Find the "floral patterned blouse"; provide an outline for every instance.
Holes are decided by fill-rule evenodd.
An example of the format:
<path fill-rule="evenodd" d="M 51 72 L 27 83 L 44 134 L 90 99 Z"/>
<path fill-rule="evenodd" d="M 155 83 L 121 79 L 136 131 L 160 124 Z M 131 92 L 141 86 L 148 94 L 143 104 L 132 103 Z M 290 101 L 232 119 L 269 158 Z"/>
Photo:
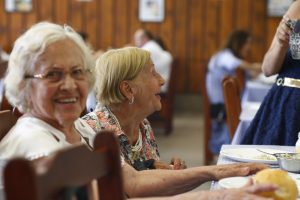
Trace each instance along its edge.
<path fill-rule="evenodd" d="M 158 147 L 154 135 L 154 133 L 148 120 L 144 119 L 140 126 L 140 130 L 142 138 L 142 149 L 138 152 L 138 155 L 134 154 L 132 150 L 132 146 L 129 142 L 127 135 L 119 127 L 118 122 L 116 122 L 115 118 L 109 109 L 105 106 L 97 106 L 94 111 L 82 117 L 82 119 L 86 121 L 92 128 L 95 132 L 99 132 L 99 131 L 104 129 L 113 131 L 118 138 L 120 143 L 121 156 L 123 156 L 126 162 L 131 165 L 138 170 L 141 170 L 139 166 L 140 165 L 150 160 L 159 160 L 160 155 L 159 154 Z M 142 168 L 143 169 L 150 168 L 148 167 Z"/>

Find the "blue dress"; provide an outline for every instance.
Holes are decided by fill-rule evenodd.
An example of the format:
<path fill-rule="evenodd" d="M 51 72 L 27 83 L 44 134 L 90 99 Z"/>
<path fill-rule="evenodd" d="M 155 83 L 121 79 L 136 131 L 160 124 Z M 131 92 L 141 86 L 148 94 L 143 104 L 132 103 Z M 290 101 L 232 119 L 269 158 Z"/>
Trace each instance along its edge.
<path fill-rule="evenodd" d="M 276 145 L 295 145 L 298 138 L 298 133 L 300 130 L 300 88 L 289 87 L 283 86 L 279 86 L 275 83 L 272 87 L 263 101 L 256 115 L 252 121 L 244 136 L 241 141 L 241 144 L 253 144 Z M 278 75 L 277 79 L 285 77 L 297 79 L 300 79 L 300 60 L 296 60 L 292 59 L 291 54 L 289 49 L 286 55 L 282 68 Z"/>

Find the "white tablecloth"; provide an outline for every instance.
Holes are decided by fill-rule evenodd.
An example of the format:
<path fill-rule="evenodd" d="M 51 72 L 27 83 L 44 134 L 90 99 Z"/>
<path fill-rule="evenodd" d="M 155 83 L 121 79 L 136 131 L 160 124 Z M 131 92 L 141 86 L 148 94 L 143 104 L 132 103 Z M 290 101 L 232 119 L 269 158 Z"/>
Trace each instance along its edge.
<path fill-rule="evenodd" d="M 269 145 L 223 145 L 221 149 L 222 150 L 226 149 L 241 148 L 251 148 L 256 149 L 260 148 L 261 149 L 265 148 L 270 149 L 282 150 L 292 152 L 294 152 L 295 148 L 294 146 L 287 146 Z M 226 164 L 237 163 L 238 161 L 233 160 L 224 156 L 220 155 L 217 162 L 217 165 L 224 164 Z M 217 181 L 213 181 L 210 189 L 213 190 L 220 189 L 220 186 L 219 186 Z M 300 199 L 299 197 L 298 200 Z M 295 173 L 294 175 L 296 175 Z M 299 176 L 300 178 L 300 175 Z"/>
<path fill-rule="evenodd" d="M 242 98 L 242 104 L 245 102 L 250 102 L 248 101 L 255 102 L 262 102 L 264 98 L 272 86 L 272 84 L 268 84 L 257 81 L 247 81 L 245 87 L 245 91 Z"/>
<path fill-rule="evenodd" d="M 251 122 L 259 108 L 261 103 L 259 102 L 248 102 L 243 105 L 243 106 L 239 117 L 240 121 L 238 126 L 235 132 L 234 136 L 232 140 L 232 144 L 240 144 L 240 142 L 244 135 Z"/>

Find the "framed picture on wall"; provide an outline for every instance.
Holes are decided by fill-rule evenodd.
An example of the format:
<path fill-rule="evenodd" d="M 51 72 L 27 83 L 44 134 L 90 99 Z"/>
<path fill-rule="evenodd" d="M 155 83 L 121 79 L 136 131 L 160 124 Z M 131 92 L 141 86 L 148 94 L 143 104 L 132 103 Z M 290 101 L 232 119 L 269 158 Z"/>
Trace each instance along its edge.
<path fill-rule="evenodd" d="M 5 0 L 5 10 L 8 12 L 30 12 L 32 9 L 32 0 Z"/>
<path fill-rule="evenodd" d="M 290 5 L 294 0 L 267 0 L 267 10 L 268 16 L 273 17 L 282 17 L 288 9 Z"/>
<path fill-rule="evenodd" d="M 145 22 L 162 22 L 164 19 L 164 0 L 139 0 L 139 20 Z"/>

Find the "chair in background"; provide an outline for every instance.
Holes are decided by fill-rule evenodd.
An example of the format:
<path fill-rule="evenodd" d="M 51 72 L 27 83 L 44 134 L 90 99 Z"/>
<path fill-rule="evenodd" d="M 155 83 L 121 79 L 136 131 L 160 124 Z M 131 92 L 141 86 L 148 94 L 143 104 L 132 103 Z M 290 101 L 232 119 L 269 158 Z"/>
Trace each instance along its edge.
<path fill-rule="evenodd" d="M 233 137 L 236 129 L 239 123 L 239 116 L 241 112 L 241 96 L 240 87 L 238 81 L 236 77 L 228 76 L 227 76 L 223 79 L 222 83 L 224 100 L 225 107 L 226 111 L 227 123 L 231 137 L 232 139 Z"/>
<path fill-rule="evenodd" d="M 205 150 L 204 161 L 205 165 L 210 165 L 213 160 L 213 155 L 209 148 L 209 142 L 211 135 L 211 128 L 212 124 L 211 119 L 210 103 L 206 88 L 206 79 L 207 67 L 206 63 L 199 69 L 201 69 L 200 74 L 200 87 L 202 98 L 202 105 L 204 113 L 204 144 Z"/>
<path fill-rule="evenodd" d="M 1 60 L 1 56 L 0 58 L 0 79 L 4 78 L 8 65 L 8 61 L 5 61 Z M 1 53 L 1 48 L 0 51 Z"/>
<path fill-rule="evenodd" d="M 13 106 L 9 103 L 5 95 L 5 89 L 3 89 L 2 94 L 2 102 L 0 99 L 0 110 L 13 110 Z"/>
<path fill-rule="evenodd" d="M 246 74 L 245 70 L 239 67 L 238 67 L 235 72 L 236 73 L 236 77 L 239 85 L 240 91 L 243 91 L 245 87 L 246 79 Z"/>
<path fill-rule="evenodd" d="M 176 60 L 174 59 L 172 64 L 171 71 L 168 88 L 167 93 L 161 96 L 162 109 L 158 112 L 156 112 L 148 117 L 148 119 L 154 127 L 163 126 L 165 135 L 169 135 L 172 131 L 173 127 L 174 110 L 175 94 L 175 86 L 176 66 Z"/>
<path fill-rule="evenodd" d="M 15 124 L 16 123 L 19 116 L 13 111 L 9 110 L 2 110 L 4 111 L 0 111 L 0 122 L 1 120 L 0 127 L 0 142 L 2 139 L 7 133 Z"/>
<path fill-rule="evenodd" d="M 94 143 L 94 151 L 92 151 L 84 144 L 72 145 L 47 156 L 31 161 L 21 158 L 16 158 L 9 161 L 4 170 L 4 187 L 7 200 L 14 200 L 18 199 L 27 200 L 40 200 L 73 199 L 75 191 L 76 193 L 80 187 L 81 195 L 85 196 L 77 199 L 94 199 L 109 200 L 113 199 L 118 200 L 124 199 L 120 162 L 119 145 L 113 134 L 108 131 L 104 131 L 96 135 Z M 91 180 L 97 180 L 96 187 L 92 188 Z"/>

